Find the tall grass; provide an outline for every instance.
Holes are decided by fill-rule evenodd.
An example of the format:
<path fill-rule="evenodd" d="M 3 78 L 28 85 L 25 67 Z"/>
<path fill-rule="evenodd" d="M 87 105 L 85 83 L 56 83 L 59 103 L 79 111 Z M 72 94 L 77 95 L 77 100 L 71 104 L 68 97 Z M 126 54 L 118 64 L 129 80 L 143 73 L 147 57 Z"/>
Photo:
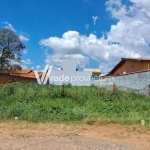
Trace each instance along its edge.
<path fill-rule="evenodd" d="M 11 83 L 0 87 L 0 120 L 14 119 L 14 117 L 18 117 L 21 120 L 25 120 L 33 122 L 47 122 L 51 121 L 58 122 L 81 121 L 88 123 L 98 122 L 109 123 L 134 124 L 139 123 L 143 119 L 145 120 L 146 124 L 150 125 L 150 97 L 138 94 L 132 92 L 114 91 L 109 91 L 103 88 L 99 88 L 94 86 L 87 87 L 65 86 L 64 94 L 62 97 L 62 91 L 60 86 L 54 86 L 53 91 L 49 85 L 25 84 L 23 85 L 19 83 Z"/>

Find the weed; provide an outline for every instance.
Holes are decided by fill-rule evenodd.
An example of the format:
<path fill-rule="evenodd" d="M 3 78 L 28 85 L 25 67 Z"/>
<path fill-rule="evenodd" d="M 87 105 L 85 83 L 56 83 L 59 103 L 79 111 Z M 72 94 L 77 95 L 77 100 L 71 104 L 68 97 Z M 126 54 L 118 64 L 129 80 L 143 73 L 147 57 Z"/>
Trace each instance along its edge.
<path fill-rule="evenodd" d="M 134 93 L 135 92 L 126 92 L 120 91 L 114 87 L 115 91 L 109 91 L 105 89 L 94 86 L 85 87 L 69 86 L 64 85 L 63 91 L 61 86 L 55 86 L 54 88 L 50 88 L 49 85 L 28 84 L 23 85 L 19 83 L 10 83 L 0 87 L 0 120 L 14 119 L 14 117 L 18 117 L 18 120 L 24 120 L 34 122 L 47 122 L 51 121 L 56 122 L 63 122 L 82 121 L 92 125 L 95 122 L 110 123 L 133 124 L 139 124 L 140 126 L 140 122 L 143 118 L 146 122 L 145 126 L 150 126 L 150 97 Z"/>

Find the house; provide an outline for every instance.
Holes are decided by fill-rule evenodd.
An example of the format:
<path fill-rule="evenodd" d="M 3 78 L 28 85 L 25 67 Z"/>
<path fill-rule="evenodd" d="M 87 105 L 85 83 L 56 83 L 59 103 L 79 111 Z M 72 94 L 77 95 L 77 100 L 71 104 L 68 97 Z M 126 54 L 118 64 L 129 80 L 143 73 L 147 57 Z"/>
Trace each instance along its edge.
<path fill-rule="evenodd" d="M 7 74 L 0 73 L 0 84 L 5 84 L 9 82 L 9 75 Z"/>
<path fill-rule="evenodd" d="M 24 83 L 37 83 L 37 80 L 35 75 L 33 71 L 34 70 L 24 69 L 20 70 L 14 69 L 16 70 L 11 70 L 9 73 L 10 76 L 10 80 L 13 81 Z M 39 76 L 43 75 L 42 74 L 42 72 L 38 72 Z"/>
<path fill-rule="evenodd" d="M 37 80 L 33 71 L 34 70 L 25 69 L 19 70 L 16 69 L 9 71 L 9 73 L 5 74 L 3 74 L 1 72 L 0 77 L 0 84 L 5 84 L 9 82 L 13 82 L 28 83 L 37 83 Z M 42 74 L 42 72 L 38 72 L 39 76 L 43 75 Z"/>
<path fill-rule="evenodd" d="M 109 75 L 118 76 L 116 75 L 128 74 L 136 72 L 138 72 L 150 70 L 150 58 L 121 58 L 121 60 L 109 73 Z"/>
<path fill-rule="evenodd" d="M 95 69 L 96 68 L 84 68 L 83 71 L 86 72 L 90 72 L 92 76 L 94 76 L 99 77 L 101 73 L 99 68 Z"/>

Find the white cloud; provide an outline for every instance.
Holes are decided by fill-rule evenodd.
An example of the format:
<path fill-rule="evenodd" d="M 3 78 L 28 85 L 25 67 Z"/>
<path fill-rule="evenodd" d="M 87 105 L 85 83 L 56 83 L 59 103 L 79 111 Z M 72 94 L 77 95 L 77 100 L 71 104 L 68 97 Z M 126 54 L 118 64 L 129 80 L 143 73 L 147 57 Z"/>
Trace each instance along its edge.
<path fill-rule="evenodd" d="M 3 27 L 9 29 L 15 32 L 16 32 L 16 31 L 13 26 L 13 25 L 7 22 L 4 22 L 5 26 Z"/>
<path fill-rule="evenodd" d="M 114 6 L 116 3 L 116 1 L 110 0 L 107 2 L 108 10 L 111 12 L 112 16 L 118 19 L 120 19 L 119 20 L 116 25 L 112 25 L 110 31 L 107 35 L 109 41 L 112 42 L 114 42 L 121 43 L 119 44 L 129 50 L 131 49 L 133 50 L 141 56 L 145 57 L 146 56 L 150 56 L 149 49 L 150 51 L 149 43 L 150 45 L 150 24 L 147 24 L 142 20 L 140 18 L 143 14 L 139 11 L 133 5 L 128 7 L 128 9 L 127 10 L 127 6 L 123 6 L 120 1 L 121 0 L 117 0 L 117 2 L 120 2 L 120 7 L 116 9 Z M 121 15 L 118 15 L 120 11 L 123 7 L 124 9 L 125 10 L 121 12 L 124 12 L 119 14 Z M 131 12 L 131 9 L 133 13 L 134 11 L 134 15 L 130 16 Z M 138 2 L 138 0 L 134 0 L 134 2 Z M 145 9 L 144 7 L 141 9 Z M 150 11 L 150 10 L 148 11 L 149 13 Z"/>
<path fill-rule="evenodd" d="M 89 24 L 86 24 L 85 27 L 87 30 L 89 28 Z"/>
<path fill-rule="evenodd" d="M 36 71 L 43 71 L 42 67 L 39 65 L 35 65 L 37 66 L 33 67 L 33 70 Z"/>
<path fill-rule="evenodd" d="M 42 39 L 39 43 L 40 45 L 48 47 L 53 50 L 53 54 L 48 54 L 47 52 L 46 59 L 46 63 L 56 64 L 61 65 L 63 58 L 69 57 L 71 58 L 76 56 L 80 61 L 81 64 L 85 64 L 88 63 L 88 57 L 97 61 L 103 73 L 107 73 L 109 71 L 119 62 L 121 57 L 150 57 L 150 24 L 146 23 L 143 20 L 149 21 L 145 15 L 141 21 L 140 17 L 144 15 L 139 11 L 132 5 L 123 5 L 120 0 L 109 0 L 106 4 L 106 9 L 112 16 L 114 18 L 118 20 L 116 24 L 112 25 L 109 32 L 105 33 L 101 38 L 97 38 L 97 36 L 93 34 L 87 35 L 89 36 L 83 35 L 76 31 L 70 31 L 66 32 L 60 37 L 50 37 L 46 39 Z M 148 9 L 149 5 L 149 1 L 144 2 L 137 0 L 132 0 L 141 10 L 145 10 L 147 14 L 150 14 L 150 9 Z"/>
<path fill-rule="evenodd" d="M 126 11 L 126 5 L 122 5 L 121 2 L 121 0 L 110 0 L 106 2 L 106 9 L 109 13 L 110 11 L 112 16 L 113 17 L 119 20 L 120 19 L 125 18 L 123 17 L 127 17 L 125 16 L 129 14 L 129 11 Z"/>
<path fill-rule="evenodd" d="M 11 30 L 14 32 L 18 32 L 14 29 L 13 25 L 8 22 L 4 22 L 5 26 L 3 27 Z M 29 38 L 25 37 L 21 32 L 19 36 L 19 37 L 21 41 L 29 41 Z"/>
<path fill-rule="evenodd" d="M 36 68 L 39 69 L 42 67 L 39 65 L 37 65 Z"/>
<path fill-rule="evenodd" d="M 23 52 L 23 54 L 27 54 L 27 49 L 24 49 Z"/>
<path fill-rule="evenodd" d="M 97 16 L 92 16 L 92 17 L 94 24 L 95 25 L 96 25 L 96 21 L 100 18 Z"/>
<path fill-rule="evenodd" d="M 29 65 L 33 63 L 33 61 L 32 63 L 30 59 L 25 59 L 27 60 L 23 60 L 20 62 L 24 65 Z"/>
<path fill-rule="evenodd" d="M 25 69 L 29 69 L 28 68 L 27 66 L 22 64 L 21 67 L 21 68 Z"/>
<path fill-rule="evenodd" d="M 84 56 L 80 54 L 64 54 L 66 55 L 62 54 L 53 54 L 45 53 L 46 56 L 45 63 L 51 65 L 55 67 L 59 66 L 60 68 L 62 65 L 63 59 L 69 58 L 76 59 L 77 61 L 77 65 L 81 67 L 81 68 L 85 67 L 88 63 L 89 61 L 88 57 Z"/>
<path fill-rule="evenodd" d="M 69 31 L 65 33 L 64 33 L 62 37 L 62 38 L 55 37 L 51 37 L 47 39 L 44 40 L 44 39 L 39 42 L 41 45 L 46 46 L 52 49 L 53 49 L 54 53 L 52 54 L 46 54 L 46 58 L 45 62 L 49 64 L 56 64 L 60 66 L 61 66 L 63 57 L 64 58 L 76 58 L 79 60 L 79 64 L 83 67 L 84 66 L 88 63 L 88 56 L 96 60 L 103 65 L 107 63 L 111 62 L 110 64 L 111 66 L 122 57 L 129 56 L 135 57 L 135 56 L 139 57 L 141 55 L 133 49 L 126 49 L 125 47 L 118 44 L 113 43 L 108 39 L 112 36 L 108 35 L 108 38 L 100 37 L 102 38 L 98 38 L 93 34 L 88 35 L 90 36 L 81 35 L 76 31 Z M 53 39 L 58 39 L 56 40 Z"/>
<path fill-rule="evenodd" d="M 142 0 L 144 1 L 138 0 L 129 0 L 133 3 L 137 5 L 136 6 L 141 8 L 143 10 L 147 10 L 149 12 L 147 12 L 149 15 L 150 11 L 149 13 L 150 7 L 150 1 L 148 0 Z"/>
<path fill-rule="evenodd" d="M 75 54 L 81 53 L 80 42 L 80 36 L 78 32 L 76 31 L 69 31 L 65 33 L 64 33 L 62 37 L 62 38 L 55 37 L 51 37 L 47 39 L 43 39 L 38 43 L 41 45 L 49 47 L 54 50 L 54 51 L 59 53 L 60 52 L 66 54 L 70 53 Z"/>
<path fill-rule="evenodd" d="M 29 38 L 28 38 L 23 35 L 19 35 L 20 40 L 23 41 L 29 41 Z"/>

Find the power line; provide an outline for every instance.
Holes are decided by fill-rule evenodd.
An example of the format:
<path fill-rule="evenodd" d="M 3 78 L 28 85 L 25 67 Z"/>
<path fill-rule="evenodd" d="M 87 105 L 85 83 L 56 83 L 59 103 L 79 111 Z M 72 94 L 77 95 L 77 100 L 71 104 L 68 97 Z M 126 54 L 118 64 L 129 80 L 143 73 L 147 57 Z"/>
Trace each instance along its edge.
<path fill-rule="evenodd" d="M 150 22 L 148 22 L 142 19 L 141 17 L 137 16 L 136 17 L 148 24 L 150 24 Z M 115 4 L 119 7 L 122 7 L 123 9 L 125 8 L 121 5 Z M 130 12 L 130 14 L 134 15 L 135 14 Z M 132 3 L 132 2 L 131 1 L 131 3 Z"/>
<path fill-rule="evenodd" d="M 137 16 L 136 17 L 138 18 L 145 22 L 145 23 L 150 24 L 150 23 Z"/>
<path fill-rule="evenodd" d="M 126 1 L 128 1 L 138 10 L 142 13 L 148 18 L 150 19 L 150 17 L 140 9 L 134 4 L 136 3 L 134 3 L 129 0 Z"/>
<path fill-rule="evenodd" d="M 134 4 L 135 8 L 136 8 L 141 12 L 148 18 L 150 19 L 150 18 L 147 14 L 142 11 L 135 5 Z"/>

